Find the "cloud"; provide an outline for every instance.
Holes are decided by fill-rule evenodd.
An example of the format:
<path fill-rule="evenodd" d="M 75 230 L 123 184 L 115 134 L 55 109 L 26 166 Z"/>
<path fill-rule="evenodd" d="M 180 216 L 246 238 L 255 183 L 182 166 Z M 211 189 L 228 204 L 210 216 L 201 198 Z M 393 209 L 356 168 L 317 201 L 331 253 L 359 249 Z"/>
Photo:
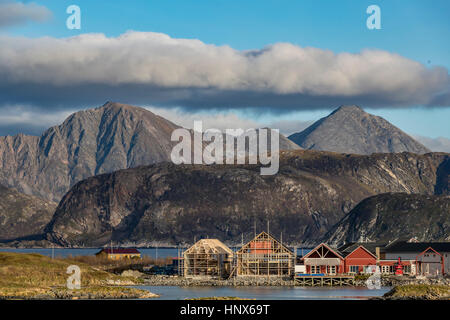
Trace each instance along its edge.
<path fill-rule="evenodd" d="M 432 151 L 437 152 L 445 152 L 450 153 L 450 139 L 444 138 L 445 137 L 432 138 L 421 136 L 414 136 L 414 138 L 425 146 Z"/>
<path fill-rule="evenodd" d="M 449 92 L 450 82 L 448 70 L 442 67 L 429 68 L 419 63 L 396 54 L 380 50 L 364 50 L 359 53 L 334 53 L 328 50 L 297 46 L 287 43 L 277 43 L 258 50 L 239 51 L 227 46 L 216 46 L 192 39 L 176 39 L 160 33 L 144 32 L 128 32 L 117 37 L 107 37 L 102 34 L 85 34 L 74 37 L 60 39 L 48 37 L 34 39 L 4 36 L 0 37 L 0 103 L 21 103 L 74 108 L 81 103 L 101 104 L 107 100 L 115 100 L 134 104 L 149 104 L 163 106 L 179 106 L 187 109 L 234 108 L 259 108 L 273 111 L 325 109 L 343 104 L 359 104 L 365 107 L 402 107 L 414 105 L 431 105 L 437 100 L 440 106 L 450 106 Z"/>
<path fill-rule="evenodd" d="M 29 21 L 38 22 L 43 22 L 49 19 L 52 15 L 51 11 L 45 7 L 34 3 L 27 3 L 17 2 L 10 0 L 0 0 L 0 27 L 6 27 L 15 25 L 19 25 L 25 23 Z"/>
<path fill-rule="evenodd" d="M 22 133 L 32 135 L 41 135 L 44 131 L 50 127 L 61 123 L 74 111 L 66 110 L 55 111 L 50 113 L 29 106 L 19 105 L 9 105 L 0 108 L 0 136 L 11 135 Z"/>

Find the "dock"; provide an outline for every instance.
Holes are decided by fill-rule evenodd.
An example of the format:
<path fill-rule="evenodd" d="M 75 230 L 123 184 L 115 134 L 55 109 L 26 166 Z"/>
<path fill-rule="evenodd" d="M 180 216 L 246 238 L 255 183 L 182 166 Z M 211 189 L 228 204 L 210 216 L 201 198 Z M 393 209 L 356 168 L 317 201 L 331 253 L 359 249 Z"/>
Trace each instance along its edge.
<path fill-rule="evenodd" d="M 346 275 L 333 275 L 335 276 L 329 275 L 295 275 L 294 280 L 294 284 L 297 286 L 345 286 L 354 285 L 355 281 L 354 276 Z"/>

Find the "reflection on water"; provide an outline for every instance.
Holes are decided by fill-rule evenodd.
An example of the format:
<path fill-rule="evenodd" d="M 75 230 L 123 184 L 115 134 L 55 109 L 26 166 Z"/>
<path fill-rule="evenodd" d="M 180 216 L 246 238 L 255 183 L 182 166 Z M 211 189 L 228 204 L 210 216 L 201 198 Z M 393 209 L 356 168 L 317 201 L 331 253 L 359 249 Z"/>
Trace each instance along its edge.
<path fill-rule="evenodd" d="M 310 287 L 306 288 L 302 287 L 188 287 L 166 286 L 139 286 L 135 288 L 144 289 L 162 296 L 158 299 L 171 300 L 181 300 L 190 298 L 211 297 L 215 296 L 220 297 L 229 296 L 261 300 L 317 300 L 336 299 L 340 300 L 345 299 L 356 300 L 367 299 L 371 297 L 378 297 L 389 291 L 390 287 L 384 287 L 380 289 L 373 290 L 363 287 L 329 288 L 330 287 Z"/>

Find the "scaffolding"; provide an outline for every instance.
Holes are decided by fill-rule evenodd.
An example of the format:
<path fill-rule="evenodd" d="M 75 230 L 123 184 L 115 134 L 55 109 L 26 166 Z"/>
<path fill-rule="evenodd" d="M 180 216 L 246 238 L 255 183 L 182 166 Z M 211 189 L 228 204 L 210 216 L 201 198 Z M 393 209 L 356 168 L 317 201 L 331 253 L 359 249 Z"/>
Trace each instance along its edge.
<path fill-rule="evenodd" d="M 184 262 L 183 265 L 183 273 L 185 277 L 198 277 L 221 278 L 229 276 L 234 255 L 232 250 L 220 241 L 216 239 L 201 239 L 183 253 Z"/>
<path fill-rule="evenodd" d="M 237 276 L 291 276 L 294 272 L 294 262 L 295 256 L 293 252 L 269 234 L 265 232 L 262 232 L 236 252 L 237 260 Z"/>

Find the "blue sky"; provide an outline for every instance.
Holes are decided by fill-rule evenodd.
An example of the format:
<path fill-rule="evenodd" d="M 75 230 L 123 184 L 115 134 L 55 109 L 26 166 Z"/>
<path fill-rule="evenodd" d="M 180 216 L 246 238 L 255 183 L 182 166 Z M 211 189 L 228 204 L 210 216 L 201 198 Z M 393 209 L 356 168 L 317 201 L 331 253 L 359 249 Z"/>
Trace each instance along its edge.
<path fill-rule="evenodd" d="M 85 33 L 103 33 L 108 36 L 116 37 L 129 30 L 160 32 L 175 38 L 198 39 L 207 44 L 226 45 L 238 50 L 260 49 L 270 44 L 281 42 L 288 42 L 301 47 L 312 47 L 330 50 L 336 53 L 345 52 L 357 53 L 366 48 L 385 50 L 419 62 L 428 67 L 443 66 L 450 70 L 450 1 L 378 0 L 303 1 L 263 0 L 258 1 L 210 0 L 181 1 L 175 0 L 166 1 L 132 0 L 98 1 L 86 0 L 76 1 L 54 0 L 41 0 L 36 2 L 47 7 L 53 14 L 53 18 L 45 23 L 32 23 L 6 28 L 0 31 L 13 36 L 39 37 L 46 36 L 63 38 Z M 384 107 L 366 109 L 370 112 L 382 116 L 410 134 L 434 137 L 442 136 L 450 138 L 450 107 L 430 108 L 412 104 L 407 107 L 397 108 Z M 329 113 L 337 105 L 329 105 L 330 110 L 306 111 L 295 111 L 288 113 L 272 113 L 238 111 L 241 117 L 256 117 L 261 120 L 277 118 L 284 119 L 314 120 Z M 68 30 L 65 25 L 67 6 L 72 4 L 80 6 L 82 13 L 82 30 Z M 368 30 L 366 26 L 366 9 L 371 3 L 381 7 L 381 30 Z"/>

